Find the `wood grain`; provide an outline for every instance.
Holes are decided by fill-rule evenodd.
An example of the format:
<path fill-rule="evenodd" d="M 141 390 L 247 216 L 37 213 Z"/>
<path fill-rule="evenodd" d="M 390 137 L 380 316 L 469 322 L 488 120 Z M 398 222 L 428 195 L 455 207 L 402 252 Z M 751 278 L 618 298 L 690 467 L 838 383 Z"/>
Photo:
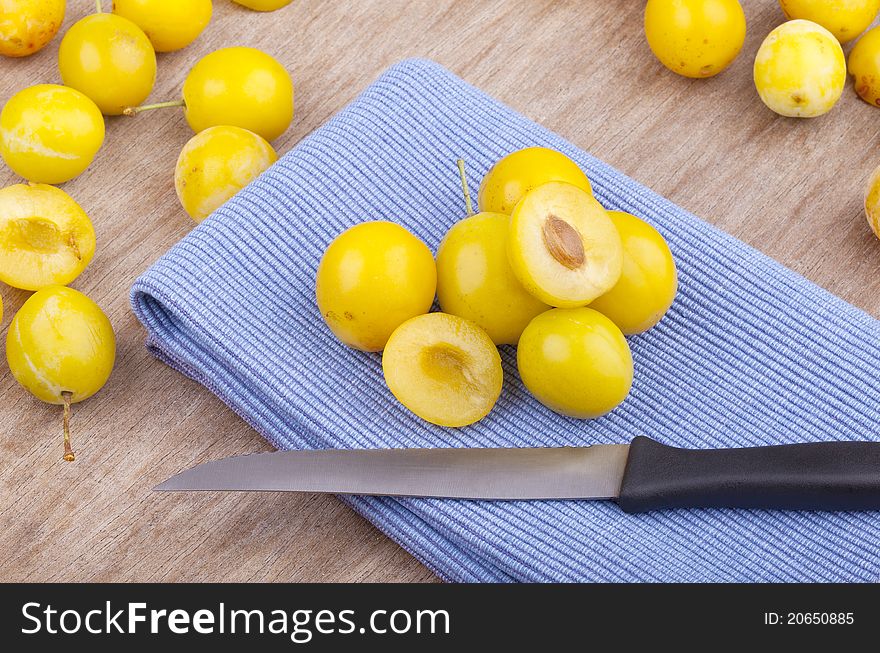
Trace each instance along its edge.
<path fill-rule="evenodd" d="M 702 217 L 741 238 L 875 316 L 880 316 L 880 242 L 871 235 L 861 210 L 863 185 L 879 159 L 880 111 L 859 101 L 849 84 L 839 105 L 826 117 L 799 121 L 777 117 L 760 103 L 751 80 L 751 63 L 761 39 L 784 18 L 774 1 L 743 1 L 749 23 L 746 46 L 730 69 L 714 79 L 693 81 L 670 74 L 651 56 L 642 34 L 642 3 L 630 1 L 341 1 L 299 0 L 275 14 L 252 13 L 226 0 L 216 0 L 213 21 L 196 43 L 181 52 L 161 55 L 153 102 L 176 97 L 189 67 L 202 55 L 224 45 L 252 45 L 275 55 L 294 75 L 297 107 L 293 126 L 273 144 L 283 153 L 346 104 L 388 65 L 409 56 L 427 56 Z M 60 412 L 38 402 L 19 388 L 3 363 L 0 375 L 0 580 L 191 581 L 427 581 L 433 574 L 333 497 L 258 495 L 156 495 L 149 489 L 172 473 L 206 459 L 269 449 L 263 440 L 210 393 L 151 358 L 143 347 L 144 332 L 128 307 L 128 289 L 134 279 L 193 226 L 175 198 L 172 174 L 177 154 L 191 134 L 180 112 L 166 111 L 131 119 L 108 118 L 106 144 L 89 171 L 64 186 L 91 215 L 99 237 L 96 259 L 73 286 L 91 295 L 108 313 L 118 334 L 118 362 L 107 388 L 73 410 L 74 443 L 80 457 L 74 465 L 61 462 Z M 45 50 L 25 60 L 0 60 L 0 103 L 24 85 L 57 81 L 57 38 Z M 4 330 L 28 293 L 4 287 Z M 69 2 L 66 27 L 92 9 L 91 0 Z M 0 186 L 19 181 L 5 166 L 0 172 Z"/>

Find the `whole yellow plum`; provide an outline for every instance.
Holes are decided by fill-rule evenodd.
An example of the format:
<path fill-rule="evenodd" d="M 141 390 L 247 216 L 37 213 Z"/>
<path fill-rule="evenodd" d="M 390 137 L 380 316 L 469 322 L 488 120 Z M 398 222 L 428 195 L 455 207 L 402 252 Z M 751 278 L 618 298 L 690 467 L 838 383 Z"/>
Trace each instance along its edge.
<path fill-rule="evenodd" d="M 0 0 L 0 55 L 11 57 L 22 57 L 30 55 L 40 50 L 54 38 L 62 24 L 65 13 L 65 0 Z"/>
<path fill-rule="evenodd" d="M 105 385 L 114 367 L 116 348 L 115 335 L 110 321 L 98 305 L 85 295 L 73 289 L 62 286 L 49 286 L 34 293 L 22 306 L 9 325 L 6 341 L 7 362 L 14 378 L 38 400 L 64 406 L 64 460 L 73 461 L 74 455 L 70 445 L 69 419 L 70 405 L 91 397 Z"/>
<path fill-rule="evenodd" d="M 157 68 L 155 51 L 145 33 L 132 21 L 114 14 L 101 13 L 90 15 L 78 21 L 68 29 L 61 42 L 58 54 L 59 72 L 65 85 L 80 91 L 94 101 L 104 115 L 121 115 L 126 108 L 143 102 L 151 92 L 155 81 Z"/>
<path fill-rule="evenodd" d="M 621 331 L 609 318 L 588 307 L 569 309 L 557 308 L 541 314 L 532 320 L 522 334 L 517 351 L 518 369 L 524 385 L 541 403 L 561 414 L 578 418 L 596 418 L 610 411 L 624 400 L 630 391 L 633 378 L 633 362 L 629 347 Z"/>
<path fill-rule="evenodd" d="M 842 49 L 836 38 L 825 28 L 810 21 L 798 19 L 786 22 L 773 30 L 765 39 L 759 49 L 754 62 L 754 81 L 759 95 L 766 106 L 780 115 L 791 117 L 814 117 L 822 115 L 831 110 L 841 96 L 846 79 L 846 63 Z"/>
<path fill-rule="evenodd" d="M 103 143 L 105 132 L 104 118 L 95 103 L 82 93 L 69 87 L 50 84 L 40 84 L 23 89 L 9 99 L 0 113 L 0 155 L 14 172 L 29 181 L 50 184 L 63 183 L 77 176 L 89 166 Z"/>
<path fill-rule="evenodd" d="M 875 235 L 880 239 L 880 167 L 875 169 L 870 178 L 866 189 L 864 205 L 868 223 Z"/>
<path fill-rule="evenodd" d="M 880 106 L 880 27 L 874 27 L 864 34 L 854 46 L 850 52 L 848 60 L 848 71 L 853 77 L 855 91 L 862 100 L 874 106 Z"/>
<path fill-rule="evenodd" d="M 293 1 L 291 0 L 233 0 L 238 4 L 253 10 L 256 11 L 267 12 L 276 10 L 288 5 Z"/>
<path fill-rule="evenodd" d="M 479 211 L 499 213 L 510 215 L 517 204 L 526 193 L 540 185 L 553 181 L 569 183 L 591 194 L 592 190 L 589 179 L 575 162 L 557 150 L 541 147 L 528 147 L 511 153 L 498 160 L 482 179 L 478 193 Z"/>
<path fill-rule="evenodd" d="M 238 127 L 226 126 L 215 126 L 202 131 L 191 138 L 180 153 L 175 170 L 175 189 L 183 207 L 193 220 L 200 222 L 265 170 L 277 160 L 277 154 L 270 144 L 257 134 Z"/>
<path fill-rule="evenodd" d="M 646 222 L 631 214 L 619 211 L 607 211 L 620 235 L 624 251 L 621 277 L 613 288 L 592 302 L 590 306 L 611 319 L 625 335 L 634 335 L 645 331 L 657 324 L 671 306 L 677 291 L 677 270 L 672 254 L 665 240 L 659 232 Z"/>
<path fill-rule="evenodd" d="M 507 252 L 510 217 L 504 214 L 483 212 L 463 219 L 450 228 L 437 250 L 438 298 L 441 309 L 445 312 L 471 320 L 486 331 L 495 344 L 516 344 L 524 328 L 538 314 L 550 307 L 526 291 L 517 279 L 510 264 Z"/>
<path fill-rule="evenodd" d="M 436 265 L 430 250 L 425 243 L 400 225 L 386 221 L 371 221 L 358 224 L 337 236 L 326 249 L 318 267 L 316 279 L 316 297 L 319 310 L 327 325 L 337 338 L 350 347 L 373 352 L 382 350 L 395 329 L 409 319 L 428 312 L 434 299 L 437 281 Z"/>
<path fill-rule="evenodd" d="M 210 21 L 213 9 L 212 0 L 113 0 L 113 12 L 135 23 L 143 30 L 157 52 L 168 52 L 182 49 L 194 41 L 202 32 Z"/>
<path fill-rule="evenodd" d="M 644 16 L 644 28 L 649 47 L 661 63 L 675 73 L 692 78 L 702 78 L 714 76 L 724 70 L 735 60 L 743 45 L 746 33 L 746 22 L 744 13 L 738 0 L 648 0 Z"/>
<path fill-rule="evenodd" d="M 880 0 L 779 0 L 780 6 L 788 19 L 805 19 L 816 23 L 828 29 L 841 43 L 845 43 L 855 38 L 869 26 L 880 11 Z"/>

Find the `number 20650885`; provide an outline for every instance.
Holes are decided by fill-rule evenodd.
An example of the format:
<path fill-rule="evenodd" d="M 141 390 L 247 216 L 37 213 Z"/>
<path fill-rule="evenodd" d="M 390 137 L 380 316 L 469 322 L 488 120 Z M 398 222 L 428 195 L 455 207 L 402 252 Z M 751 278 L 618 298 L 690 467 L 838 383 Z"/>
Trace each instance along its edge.
<path fill-rule="evenodd" d="M 764 623 L 767 625 L 852 625 L 854 622 L 854 612 L 764 612 Z"/>

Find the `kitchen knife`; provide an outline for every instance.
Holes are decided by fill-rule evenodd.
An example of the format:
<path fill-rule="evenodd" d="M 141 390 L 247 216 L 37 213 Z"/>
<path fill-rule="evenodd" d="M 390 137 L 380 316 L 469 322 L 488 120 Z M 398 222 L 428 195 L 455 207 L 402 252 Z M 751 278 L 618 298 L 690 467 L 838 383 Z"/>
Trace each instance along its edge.
<path fill-rule="evenodd" d="M 596 445 L 588 447 L 336 450 L 286 451 L 232 457 L 196 466 L 172 477 L 154 489 L 162 491 L 285 491 L 369 495 L 496 500 L 613 500 L 628 514 L 674 508 L 751 508 L 808 510 L 880 510 L 880 442 L 822 442 L 745 448 L 693 450 L 671 447 L 639 435 L 630 444 Z"/>

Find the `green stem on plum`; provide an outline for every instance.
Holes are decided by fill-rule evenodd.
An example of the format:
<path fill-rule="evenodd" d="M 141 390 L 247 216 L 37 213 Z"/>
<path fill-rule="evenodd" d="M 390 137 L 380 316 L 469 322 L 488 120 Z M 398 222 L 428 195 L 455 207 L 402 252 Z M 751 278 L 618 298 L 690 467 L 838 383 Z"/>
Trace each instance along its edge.
<path fill-rule="evenodd" d="M 103 13 L 102 0 L 96 0 L 96 12 L 99 13 Z"/>
<path fill-rule="evenodd" d="M 132 107 L 126 107 L 123 111 L 123 115 L 132 117 L 142 112 L 157 109 L 173 107 L 185 107 L 185 101 L 182 99 Z"/>
<path fill-rule="evenodd" d="M 463 193 L 466 205 L 467 216 L 469 217 L 474 215 L 465 169 L 465 164 L 463 159 L 458 159 L 456 163 L 459 171 Z"/>
<path fill-rule="evenodd" d="M 64 452 L 63 459 L 68 462 L 75 461 L 75 456 L 70 443 L 70 424 L 71 402 L 72 392 L 65 391 L 61 393 L 64 402 L 63 407 L 63 423 L 64 445 Z"/>

